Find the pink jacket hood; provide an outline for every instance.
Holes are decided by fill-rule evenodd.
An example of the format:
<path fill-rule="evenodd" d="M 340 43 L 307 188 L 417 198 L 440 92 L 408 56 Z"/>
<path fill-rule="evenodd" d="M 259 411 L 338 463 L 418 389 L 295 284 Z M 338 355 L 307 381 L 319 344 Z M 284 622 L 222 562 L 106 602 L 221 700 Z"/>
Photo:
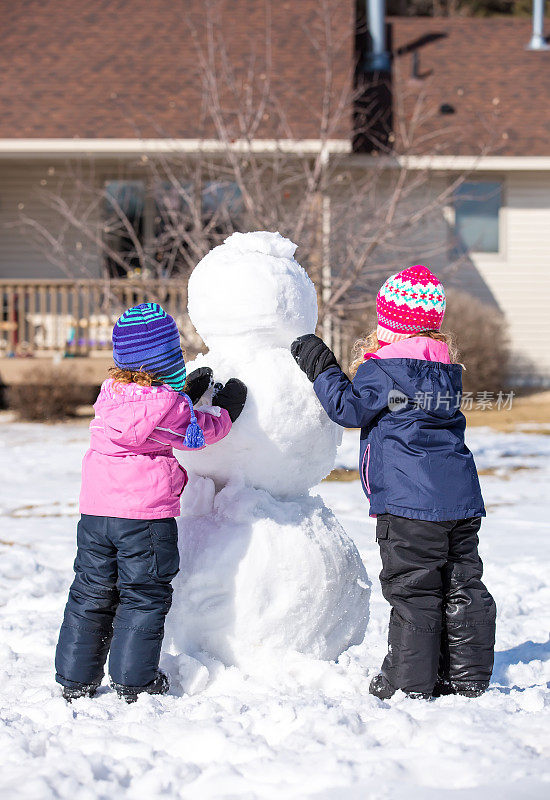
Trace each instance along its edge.
<path fill-rule="evenodd" d="M 85 514 L 136 519 L 155 519 L 180 515 L 180 496 L 187 482 L 187 475 L 173 454 L 173 448 L 186 450 L 185 436 L 191 417 L 190 400 L 167 386 L 141 387 L 134 384 L 122 384 L 106 380 L 94 405 L 95 417 L 90 424 L 91 442 L 83 461 L 80 512 Z M 196 408 L 195 413 L 197 421 L 204 434 L 205 446 L 213 444 L 226 436 L 232 426 L 227 410 L 218 408 Z"/>
<path fill-rule="evenodd" d="M 135 384 L 115 384 L 111 381 L 106 381 L 94 406 L 97 420 L 101 420 L 105 436 L 116 444 L 128 447 L 135 447 L 144 443 L 168 412 L 177 402 L 179 395 L 171 389 L 167 390 L 163 387 L 140 387 Z"/>
<path fill-rule="evenodd" d="M 441 341 L 435 340 L 425 336 L 412 337 L 390 344 L 384 346 L 374 353 L 369 353 L 365 355 L 365 361 L 369 358 L 383 359 L 394 358 L 407 358 L 449 364 L 450 362 L 449 350 L 447 344 Z"/>

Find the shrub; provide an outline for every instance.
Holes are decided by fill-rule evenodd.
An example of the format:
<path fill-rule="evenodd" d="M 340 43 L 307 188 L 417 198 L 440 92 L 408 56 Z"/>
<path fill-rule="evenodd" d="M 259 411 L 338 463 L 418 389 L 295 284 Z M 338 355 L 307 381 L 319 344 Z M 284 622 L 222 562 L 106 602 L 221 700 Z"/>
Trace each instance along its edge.
<path fill-rule="evenodd" d="M 63 366 L 39 366 L 32 372 L 32 377 L 23 383 L 11 385 L 7 391 L 9 408 L 15 411 L 19 419 L 27 421 L 53 421 L 65 419 L 75 415 L 79 406 L 94 403 L 98 391 L 94 387 L 77 383 L 70 368 Z"/>
<path fill-rule="evenodd" d="M 442 329 L 453 334 L 459 353 L 459 359 L 466 368 L 463 373 L 463 386 L 465 391 L 479 392 L 484 391 L 497 392 L 506 388 L 509 380 L 510 354 L 508 334 L 505 318 L 497 309 L 482 302 L 469 294 L 455 290 L 448 290 L 447 295 L 447 308 Z"/>

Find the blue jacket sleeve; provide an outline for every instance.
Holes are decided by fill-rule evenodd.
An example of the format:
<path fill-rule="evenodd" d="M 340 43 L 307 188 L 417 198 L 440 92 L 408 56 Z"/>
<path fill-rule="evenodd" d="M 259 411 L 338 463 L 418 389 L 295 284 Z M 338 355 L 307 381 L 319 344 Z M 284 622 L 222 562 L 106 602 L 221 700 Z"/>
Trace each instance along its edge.
<path fill-rule="evenodd" d="M 388 393 L 393 387 L 393 382 L 386 373 L 376 365 L 376 360 L 371 359 L 360 366 L 353 381 L 346 376 L 339 367 L 333 366 L 321 373 L 314 382 L 314 389 L 323 407 L 331 420 L 344 427 L 352 428 L 357 427 L 361 428 L 369 424 L 388 405 Z"/>

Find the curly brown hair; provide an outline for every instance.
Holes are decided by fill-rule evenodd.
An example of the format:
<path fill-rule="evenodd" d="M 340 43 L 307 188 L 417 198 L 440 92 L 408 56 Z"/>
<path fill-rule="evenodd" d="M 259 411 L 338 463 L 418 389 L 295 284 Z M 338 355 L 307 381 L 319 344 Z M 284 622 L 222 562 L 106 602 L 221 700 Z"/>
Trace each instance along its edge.
<path fill-rule="evenodd" d="M 352 350 L 352 361 L 349 366 L 350 375 L 354 377 L 360 365 L 363 363 L 365 354 L 376 352 L 381 346 L 378 339 L 376 329 L 367 334 L 364 338 L 356 340 Z M 451 334 L 433 330 L 426 330 L 413 334 L 413 336 L 421 336 L 444 342 L 449 347 L 449 355 L 451 363 L 458 363 L 459 355 Z"/>
<path fill-rule="evenodd" d="M 151 386 L 156 384 L 158 385 L 162 383 L 162 381 L 158 380 L 155 376 L 141 369 L 136 371 L 122 369 L 116 366 L 111 366 L 108 371 L 110 377 L 115 383 L 126 384 L 134 383 L 140 386 Z"/>

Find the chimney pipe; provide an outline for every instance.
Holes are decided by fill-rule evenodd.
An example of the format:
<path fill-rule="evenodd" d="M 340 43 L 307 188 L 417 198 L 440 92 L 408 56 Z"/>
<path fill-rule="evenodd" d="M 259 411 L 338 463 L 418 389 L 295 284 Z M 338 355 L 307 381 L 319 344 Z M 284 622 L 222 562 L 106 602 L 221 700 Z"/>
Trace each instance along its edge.
<path fill-rule="evenodd" d="M 367 19 L 371 42 L 371 50 L 368 56 L 367 63 L 368 70 L 374 72 L 390 72 L 390 56 L 386 48 L 385 4 L 385 0 L 366 0 Z"/>
<path fill-rule="evenodd" d="M 528 50 L 549 50 L 550 46 L 546 42 L 544 35 L 544 24 L 545 0 L 533 0 L 533 30 L 532 37 L 527 47 Z"/>

